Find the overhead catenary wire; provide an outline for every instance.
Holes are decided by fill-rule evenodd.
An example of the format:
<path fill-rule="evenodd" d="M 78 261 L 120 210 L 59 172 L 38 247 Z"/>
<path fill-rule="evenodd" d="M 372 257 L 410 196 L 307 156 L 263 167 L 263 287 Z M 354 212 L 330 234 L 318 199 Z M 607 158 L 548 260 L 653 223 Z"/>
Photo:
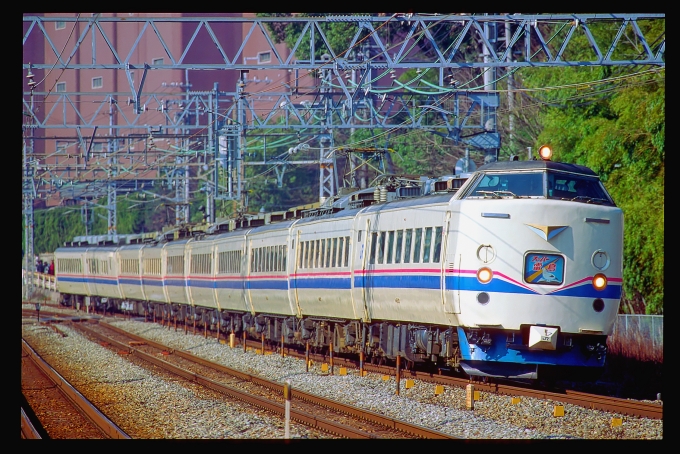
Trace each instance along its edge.
<path fill-rule="evenodd" d="M 396 126 L 387 130 L 382 132 L 378 137 L 383 136 L 385 135 L 383 134 L 389 134 L 393 132 L 398 129 L 401 125 L 396 125 Z M 396 13 L 375 29 L 372 33 L 375 33 L 391 20 L 396 17 Z M 439 87 L 439 89 L 441 89 L 443 93 L 454 93 L 455 91 L 456 90 L 447 91 L 450 90 L 446 87 Z M 270 88 L 270 89 L 259 92 L 253 92 L 248 94 L 248 96 L 254 96 L 259 93 L 265 93 L 268 91 L 273 89 L 274 88 Z M 368 36 L 366 36 L 360 40 L 355 44 L 355 47 L 370 37 L 370 33 Z M 435 85 L 430 83 L 425 80 L 419 80 L 418 83 L 423 83 L 426 85 L 434 86 L 432 85 Z M 416 35 L 417 35 L 419 40 L 422 36 L 424 32 L 424 30 L 420 30 Z M 321 69 L 322 68 L 326 65 L 330 64 L 332 62 L 326 62 L 317 67 L 317 69 Z M 208 125 L 207 127 L 195 134 L 200 134 L 207 129 L 211 127 L 212 127 L 212 125 Z M 353 49 L 351 48 L 341 53 L 337 55 L 340 55 L 338 56 L 345 55 L 349 50 Z M 540 90 L 545 90 L 551 89 L 551 87 L 541 87 Z M 120 150 L 116 152 L 120 152 L 119 153 L 125 152 L 125 148 Z M 523 89 L 518 89 L 512 90 L 516 92 L 519 91 L 523 91 Z M 530 90 L 538 90 L 540 89 L 524 89 L 525 90 L 529 91 Z M 310 75 L 308 74 L 300 77 L 307 77 Z M 498 92 L 502 92 L 504 90 L 495 90 Z M 434 26 L 434 24 L 433 24 L 427 28 L 430 28 Z M 421 112 L 420 115 L 424 114 L 426 112 Z M 442 98 L 442 101 L 446 99 L 449 99 L 447 98 Z M 365 143 L 365 141 L 362 141 L 358 143 Z M 462 84 L 468 83 L 471 81 L 467 81 L 469 82 L 465 82 Z M 313 117 L 318 120 L 317 116 Z M 217 118 L 212 122 L 217 121 Z M 558 89 L 554 87 L 553 87 L 552 89 Z M 449 16 L 443 16 L 444 17 L 442 18 L 447 17 Z M 346 144 L 342 146 L 347 146 L 347 144 Z M 469 89 L 473 89 L 472 87 Z M 348 144 L 351 145 L 353 144 Z"/>

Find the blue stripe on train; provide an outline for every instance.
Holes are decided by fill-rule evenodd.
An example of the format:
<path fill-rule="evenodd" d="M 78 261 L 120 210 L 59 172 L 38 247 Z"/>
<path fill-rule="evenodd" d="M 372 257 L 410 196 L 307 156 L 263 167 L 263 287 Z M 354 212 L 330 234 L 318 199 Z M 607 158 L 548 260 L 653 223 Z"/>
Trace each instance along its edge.
<path fill-rule="evenodd" d="M 440 289 L 441 276 L 423 275 L 370 275 L 354 275 L 354 288 L 366 287 L 404 289 Z M 539 293 L 523 287 L 501 279 L 495 279 L 487 284 L 480 283 L 476 277 L 446 276 L 446 286 L 448 290 L 456 290 L 495 293 L 508 293 L 532 295 L 539 295 Z M 241 289 L 245 287 L 255 289 L 287 290 L 289 286 L 288 281 L 280 279 L 234 280 L 188 279 L 187 284 L 192 287 L 205 288 Z M 547 295 L 558 297 L 585 297 L 590 298 L 617 299 L 621 298 L 621 285 L 609 285 L 604 291 L 597 291 L 587 282 L 586 284 L 555 291 Z M 290 280 L 290 288 L 311 289 L 342 289 L 349 290 L 351 281 L 349 277 L 334 278 L 324 277 L 298 278 Z M 115 285 L 116 281 L 111 279 L 68 277 L 58 277 L 60 281 L 71 283 L 89 283 Z M 183 287 L 185 283 L 185 279 L 167 279 L 164 284 L 162 280 L 152 279 L 143 279 L 143 286 L 159 286 L 167 285 Z M 121 279 L 120 284 L 139 285 L 139 280 L 133 279 Z"/>
<path fill-rule="evenodd" d="M 351 287 L 351 281 L 349 277 L 343 278 L 296 278 L 291 281 L 291 288 L 308 289 L 315 289 L 313 288 L 322 289 L 340 289 L 349 290 Z"/>
<path fill-rule="evenodd" d="M 487 284 L 483 284 L 478 281 L 476 277 L 447 276 L 446 281 L 447 289 L 457 289 L 465 291 L 469 291 L 493 293 L 510 293 L 532 295 L 540 295 L 539 293 L 504 280 L 500 279 L 495 279 Z M 549 293 L 545 296 L 568 297 L 581 297 L 611 299 L 619 299 L 621 296 L 621 285 L 609 285 L 604 291 L 596 291 L 589 282 L 582 285 L 568 288 Z"/>
<path fill-rule="evenodd" d="M 440 276 L 414 275 L 367 275 L 365 276 L 355 276 L 354 281 L 355 287 L 394 288 L 411 288 L 440 289 Z"/>

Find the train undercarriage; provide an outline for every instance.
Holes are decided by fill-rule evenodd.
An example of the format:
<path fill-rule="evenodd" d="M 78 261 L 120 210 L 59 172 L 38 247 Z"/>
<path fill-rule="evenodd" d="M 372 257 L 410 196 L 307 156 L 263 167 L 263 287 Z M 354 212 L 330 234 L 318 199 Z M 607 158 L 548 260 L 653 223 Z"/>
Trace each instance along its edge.
<path fill-rule="evenodd" d="M 433 326 L 409 324 L 387 321 L 375 321 L 367 324 L 356 320 L 347 320 L 313 317 L 302 318 L 272 314 L 255 314 L 194 306 L 143 301 L 124 301 L 111 298 L 89 297 L 62 294 L 61 305 L 98 314 L 117 313 L 144 318 L 150 321 L 166 324 L 184 325 L 186 329 L 200 330 L 227 338 L 232 333 L 239 339 L 245 334 L 248 339 L 265 341 L 270 344 L 284 345 L 290 348 L 309 349 L 316 353 L 331 352 L 335 354 L 358 355 L 362 352 L 367 361 L 380 364 L 395 361 L 398 356 L 405 359 L 408 364 L 424 364 L 434 367 L 444 367 L 458 370 L 460 355 L 456 328 L 448 326 Z"/>

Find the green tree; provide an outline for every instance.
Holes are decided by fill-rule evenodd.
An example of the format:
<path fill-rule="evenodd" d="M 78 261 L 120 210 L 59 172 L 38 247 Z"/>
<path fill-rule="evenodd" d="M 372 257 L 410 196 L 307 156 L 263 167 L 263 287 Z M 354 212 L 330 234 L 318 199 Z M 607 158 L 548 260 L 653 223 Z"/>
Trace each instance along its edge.
<path fill-rule="evenodd" d="M 554 147 L 556 159 L 588 166 L 600 175 L 609 191 L 624 213 L 623 311 L 652 314 L 663 314 L 664 282 L 664 243 L 665 111 L 665 71 L 645 71 L 641 68 L 596 68 L 548 68 L 521 74 L 524 87 L 542 87 L 541 95 L 535 97 L 542 105 L 538 121 L 542 128 L 535 145 L 549 143 Z"/>

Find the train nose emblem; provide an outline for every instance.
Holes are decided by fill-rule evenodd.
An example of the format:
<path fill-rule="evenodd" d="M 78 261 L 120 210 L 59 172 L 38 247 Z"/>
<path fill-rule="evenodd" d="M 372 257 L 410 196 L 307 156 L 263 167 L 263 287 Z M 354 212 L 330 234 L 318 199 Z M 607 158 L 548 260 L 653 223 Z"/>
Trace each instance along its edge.
<path fill-rule="evenodd" d="M 548 350 L 554 350 L 556 349 L 558 333 L 558 328 L 545 327 L 539 326 L 531 326 L 529 333 L 529 341 L 528 346 Z"/>
<path fill-rule="evenodd" d="M 534 224 L 525 224 L 531 230 L 535 233 L 542 238 L 547 241 L 553 238 L 566 229 L 569 226 L 546 226 Z"/>

